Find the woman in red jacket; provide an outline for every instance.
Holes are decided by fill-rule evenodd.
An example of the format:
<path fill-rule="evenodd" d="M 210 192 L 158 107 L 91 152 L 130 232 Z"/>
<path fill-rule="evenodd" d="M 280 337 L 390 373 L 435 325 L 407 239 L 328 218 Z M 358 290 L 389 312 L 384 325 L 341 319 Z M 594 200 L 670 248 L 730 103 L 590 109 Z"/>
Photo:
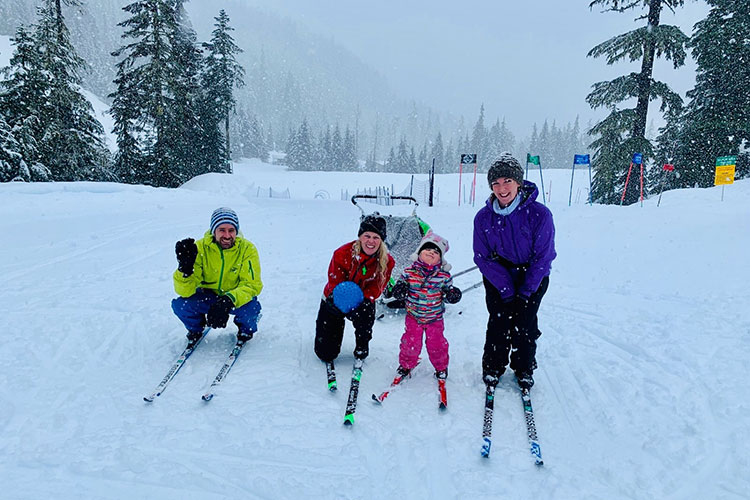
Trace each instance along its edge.
<path fill-rule="evenodd" d="M 346 319 L 350 320 L 355 330 L 356 347 L 353 354 L 356 359 L 364 360 L 368 355 L 372 329 L 375 319 L 375 301 L 381 294 L 389 281 L 395 262 L 390 255 L 384 242 L 386 235 L 386 220 L 378 215 L 368 215 L 361 220 L 357 240 L 347 243 L 335 250 L 328 271 L 328 280 L 324 290 L 316 322 L 315 353 L 324 362 L 331 363 L 340 353 Z M 350 311 L 344 312 L 333 302 L 333 292 L 337 285 L 347 281 L 355 283 L 361 290 L 364 297 L 361 303 Z"/>

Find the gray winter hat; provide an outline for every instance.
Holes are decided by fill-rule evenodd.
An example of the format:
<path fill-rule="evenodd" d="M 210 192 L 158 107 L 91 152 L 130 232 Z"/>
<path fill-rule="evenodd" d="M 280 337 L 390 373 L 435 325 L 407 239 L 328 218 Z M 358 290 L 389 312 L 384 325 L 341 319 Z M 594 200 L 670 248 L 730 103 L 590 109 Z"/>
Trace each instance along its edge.
<path fill-rule="evenodd" d="M 524 172 L 519 161 L 508 152 L 503 152 L 497 160 L 493 163 L 488 172 L 488 183 L 491 187 L 493 182 L 499 178 L 509 178 L 515 180 L 518 184 L 523 185 Z"/>

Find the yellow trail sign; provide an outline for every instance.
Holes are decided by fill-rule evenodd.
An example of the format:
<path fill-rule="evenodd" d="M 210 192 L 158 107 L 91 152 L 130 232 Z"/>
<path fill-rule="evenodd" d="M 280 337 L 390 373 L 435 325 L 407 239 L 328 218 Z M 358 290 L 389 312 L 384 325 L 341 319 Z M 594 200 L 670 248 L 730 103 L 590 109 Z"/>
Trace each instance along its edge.
<path fill-rule="evenodd" d="M 723 185 L 733 184 L 735 176 L 735 165 L 724 165 L 720 166 L 716 166 L 714 186 Z"/>

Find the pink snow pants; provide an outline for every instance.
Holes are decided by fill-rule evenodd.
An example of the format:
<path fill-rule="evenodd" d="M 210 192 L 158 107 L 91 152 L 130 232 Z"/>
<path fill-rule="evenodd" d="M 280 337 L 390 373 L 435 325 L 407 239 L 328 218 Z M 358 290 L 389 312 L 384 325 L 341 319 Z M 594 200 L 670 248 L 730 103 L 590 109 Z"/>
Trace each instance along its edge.
<path fill-rule="evenodd" d="M 408 313 L 405 322 L 405 331 L 401 338 L 399 360 L 400 365 L 412 370 L 417 364 L 422 348 L 422 338 L 424 332 L 426 347 L 430 360 L 436 371 L 447 370 L 449 359 L 449 344 L 444 335 L 444 320 L 439 320 L 425 324 L 420 324 Z"/>

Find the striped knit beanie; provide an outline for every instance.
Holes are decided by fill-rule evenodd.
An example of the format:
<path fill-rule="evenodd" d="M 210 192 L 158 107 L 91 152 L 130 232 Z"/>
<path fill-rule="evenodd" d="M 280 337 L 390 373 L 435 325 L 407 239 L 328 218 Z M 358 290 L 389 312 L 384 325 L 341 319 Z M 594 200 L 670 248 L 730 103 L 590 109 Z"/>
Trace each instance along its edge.
<path fill-rule="evenodd" d="M 239 230 L 239 220 L 235 211 L 226 207 L 222 207 L 217 209 L 212 213 L 210 225 L 210 231 L 213 235 L 216 229 L 216 228 L 222 224 L 228 223 L 233 225 L 238 232 Z"/>

